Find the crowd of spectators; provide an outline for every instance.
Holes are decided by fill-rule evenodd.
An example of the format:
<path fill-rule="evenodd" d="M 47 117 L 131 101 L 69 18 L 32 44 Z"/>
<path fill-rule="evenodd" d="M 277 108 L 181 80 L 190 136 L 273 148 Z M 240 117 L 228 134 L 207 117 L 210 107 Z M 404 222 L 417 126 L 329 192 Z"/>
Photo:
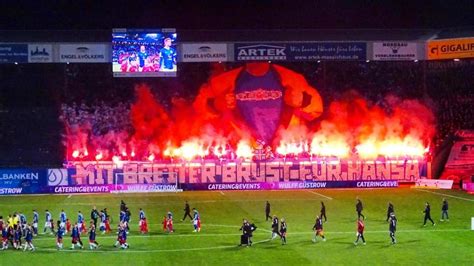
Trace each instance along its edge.
<path fill-rule="evenodd" d="M 134 99 L 134 85 L 143 82 L 149 84 L 158 101 L 169 111 L 172 97 L 177 96 L 183 97 L 190 101 L 196 96 L 199 88 L 214 71 L 220 72 L 238 65 L 234 64 L 215 65 L 203 63 L 180 65 L 178 78 L 154 79 L 139 78 L 133 79 L 112 78 L 110 65 L 104 64 L 91 65 L 87 64 L 59 65 L 42 78 L 31 74 L 43 66 L 37 65 L 29 68 L 20 75 L 2 75 L 2 79 L 7 79 L 12 87 L 16 84 L 25 84 L 19 81 L 31 77 L 28 90 L 31 95 L 25 98 L 13 89 L 3 95 L 0 101 L 0 120 L 4 128 L 10 128 L 11 134 L 1 133 L 0 138 L 1 143 L 28 143 L 30 150 L 23 144 L 23 151 L 15 149 L 14 145 L 4 145 L 9 148 L 3 150 L 11 160 L 0 160 L 0 165 L 10 165 L 17 159 L 34 164 L 37 150 L 49 147 L 53 150 L 43 152 L 42 160 L 52 165 L 60 165 L 65 155 L 58 146 L 62 142 L 61 135 L 67 126 L 89 124 L 91 128 L 91 135 L 103 135 L 110 131 L 125 131 L 132 134 L 133 130 L 130 120 L 130 109 Z M 382 105 L 386 95 L 391 94 L 404 98 L 411 98 L 423 100 L 434 110 L 437 121 L 437 134 L 434 140 L 435 147 L 439 145 L 451 134 L 460 129 L 474 129 L 474 60 L 465 59 L 460 61 L 411 62 L 328 62 L 284 63 L 283 65 L 304 75 L 310 84 L 317 88 L 321 94 L 326 106 L 333 100 L 341 97 L 346 90 L 355 89 L 372 103 Z M 48 137 L 36 139 L 20 128 L 30 120 L 37 121 L 31 125 L 39 135 Z M 40 123 L 47 109 L 48 115 L 52 113 L 58 123 L 51 122 L 47 127 Z M 47 108 L 36 108 L 36 94 L 40 94 L 42 99 L 50 98 Z M 15 112 L 12 102 L 18 101 L 26 112 Z M 42 90 L 36 91 L 35 86 L 43 86 Z M 49 141 L 59 143 L 51 146 Z M 44 79 L 39 84 L 35 79 Z M 43 145 L 48 138 L 48 145 Z"/>
<path fill-rule="evenodd" d="M 70 105 L 63 103 L 61 106 L 61 111 L 60 120 L 68 127 L 72 127 L 86 125 L 90 126 L 92 134 L 96 136 L 104 135 L 111 131 L 131 131 L 130 112 L 129 103 L 121 102 L 115 105 L 110 105 L 103 101 L 101 101 L 97 104 L 91 105 L 90 106 L 83 102 L 80 105 L 74 102 Z"/>

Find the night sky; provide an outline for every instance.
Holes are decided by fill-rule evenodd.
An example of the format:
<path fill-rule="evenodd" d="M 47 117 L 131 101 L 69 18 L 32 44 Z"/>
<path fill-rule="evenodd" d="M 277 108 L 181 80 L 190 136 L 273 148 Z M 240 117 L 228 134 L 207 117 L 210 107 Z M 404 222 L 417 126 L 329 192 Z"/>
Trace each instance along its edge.
<path fill-rule="evenodd" d="M 215 1 L 188 1 L 168 0 L 104 1 L 98 0 L 88 1 L 34 0 L 27 1 L 3 0 L 0 18 L 0 29 L 7 30 L 32 29 L 107 29 L 120 27 L 139 28 L 173 27 L 180 29 L 270 29 L 283 28 L 287 29 L 308 28 L 440 28 L 474 26 L 474 1 L 464 0 L 402 1 L 313 1 L 291 0 L 285 1 L 275 0 L 231 1 L 227 0 Z"/>

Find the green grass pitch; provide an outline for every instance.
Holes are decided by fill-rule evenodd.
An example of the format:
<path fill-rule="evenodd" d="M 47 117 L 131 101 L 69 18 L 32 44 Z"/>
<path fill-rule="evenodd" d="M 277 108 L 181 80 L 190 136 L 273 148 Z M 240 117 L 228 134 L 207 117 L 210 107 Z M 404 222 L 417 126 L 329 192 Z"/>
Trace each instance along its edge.
<path fill-rule="evenodd" d="M 87 235 L 82 238 L 87 248 L 83 250 L 68 250 L 71 245 L 71 238 L 68 234 L 64 239 L 65 250 L 56 251 L 54 236 L 41 235 L 32 240 L 37 249 L 34 253 L 12 250 L 0 251 L 0 265 L 206 265 L 379 265 L 383 264 L 402 265 L 412 264 L 435 265 L 474 265 L 474 231 L 470 230 L 471 217 L 474 217 L 474 196 L 457 191 L 428 190 L 424 191 L 406 188 L 397 189 L 268 191 L 242 191 L 96 195 L 12 196 L 0 197 L 0 214 L 5 217 L 15 211 L 23 212 L 31 222 L 33 208 L 40 212 L 39 228 L 42 233 L 44 222 L 44 210 L 49 208 L 55 221 L 63 207 L 72 221 L 77 220 L 77 211 L 81 210 L 88 219 L 93 204 L 99 209 L 107 207 L 113 219 L 112 228 L 116 228 L 120 199 L 124 200 L 132 211 L 131 231 L 128 240 L 131 249 L 123 250 L 112 247 L 116 239 L 116 234 L 98 235 L 97 240 L 102 246 L 97 250 L 88 250 Z M 272 204 L 272 213 L 288 221 L 288 245 L 282 246 L 279 238 L 270 242 L 270 221 L 266 222 L 264 212 L 266 199 Z M 358 195 L 363 200 L 366 227 L 365 236 L 368 245 L 354 245 L 356 224 L 355 199 Z M 311 242 L 314 219 L 320 209 L 320 201 L 324 201 L 327 209 L 328 222 L 324 224 L 327 242 Z M 239 229 L 243 217 L 249 219 L 259 227 L 254 236 L 254 245 L 249 248 L 237 246 L 240 239 Z M 191 221 L 181 222 L 185 199 L 201 213 L 202 229 L 201 233 L 194 233 Z M 397 245 L 391 245 L 386 220 L 386 209 L 388 200 L 394 204 L 398 220 Z M 173 211 L 176 232 L 170 235 L 161 231 L 161 220 L 168 210 Z M 150 233 L 144 236 L 138 233 L 138 210 L 141 206 L 146 211 Z M 425 200 L 430 202 L 436 226 L 422 226 Z M 440 222 L 442 197 L 447 199 L 450 205 L 450 222 Z"/>

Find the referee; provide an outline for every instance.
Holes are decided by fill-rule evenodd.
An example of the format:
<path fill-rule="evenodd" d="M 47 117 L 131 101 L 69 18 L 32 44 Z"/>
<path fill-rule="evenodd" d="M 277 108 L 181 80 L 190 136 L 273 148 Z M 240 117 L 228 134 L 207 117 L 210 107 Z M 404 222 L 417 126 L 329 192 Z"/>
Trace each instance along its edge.
<path fill-rule="evenodd" d="M 326 212 L 326 208 L 324 203 L 325 202 L 321 201 L 321 207 L 320 214 L 321 220 L 324 216 L 325 222 L 327 222 Z"/>
<path fill-rule="evenodd" d="M 390 217 L 390 214 L 394 212 L 394 207 L 392 203 L 390 202 L 388 202 L 387 217 L 386 219 L 387 223 Z"/>
<path fill-rule="evenodd" d="M 358 220 L 361 216 L 365 221 L 365 217 L 362 213 L 363 207 L 363 205 L 360 199 L 357 196 L 356 211 L 358 216 Z"/>
<path fill-rule="evenodd" d="M 392 244 L 396 244 L 395 234 L 397 225 L 397 220 L 394 213 L 392 213 L 390 214 L 389 223 L 389 231 L 392 243 Z"/>
<path fill-rule="evenodd" d="M 430 220 L 432 222 L 432 226 L 435 226 L 435 224 L 431 217 L 430 210 L 430 205 L 427 201 L 425 205 L 425 210 L 422 212 L 425 214 L 424 217 L 424 222 L 423 226 L 427 226 L 426 225 L 427 220 Z"/>
<path fill-rule="evenodd" d="M 190 206 L 187 200 L 185 203 L 184 214 L 183 219 L 180 221 L 183 221 L 187 218 L 185 217 L 189 217 L 192 221 L 193 219 L 193 218 L 190 213 L 191 209 L 190 211 Z"/>
<path fill-rule="evenodd" d="M 270 204 L 267 200 L 266 202 L 265 211 L 266 220 L 267 222 L 269 218 L 272 219 L 271 215 L 270 217 L 271 208 Z"/>
<path fill-rule="evenodd" d="M 281 237 L 281 235 L 279 231 L 279 220 L 277 216 L 275 214 L 273 217 L 271 228 L 272 226 L 272 235 L 271 240 L 275 239 L 277 236 Z"/>

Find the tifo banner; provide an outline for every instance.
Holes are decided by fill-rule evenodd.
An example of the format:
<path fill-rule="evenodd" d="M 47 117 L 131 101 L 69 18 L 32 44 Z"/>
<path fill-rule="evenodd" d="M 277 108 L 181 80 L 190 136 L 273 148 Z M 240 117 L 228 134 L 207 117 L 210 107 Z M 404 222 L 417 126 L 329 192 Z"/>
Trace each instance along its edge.
<path fill-rule="evenodd" d="M 46 178 L 46 169 L 0 169 L 0 195 L 23 194 L 31 194 L 42 193 L 41 189 L 47 185 Z"/>
<path fill-rule="evenodd" d="M 413 60 L 418 59 L 417 49 L 418 44 L 414 42 L 396 41 L 389 41 L 385 42 L 373 42 L 373 60 L 389 61 L 400 60 Z"/>
<path fill-rule="evenodd" d="M 24 63 L 28 62 L 28 45 L 26 44 L 12 44 L 2 43 L 4 44 L 0 44 L 0 63 L 12 63 L 16 62 L 20 63 Z"/>
<path fill-rule="evenodd" d="M 53 45 L 51 44 L 28 44 L 28 62 L 31 63 L 49 63 L 53 62 Z"/>
<path fill-rule="evenodd" d="M 280 61 L 306 61 L 329 60 L 366 60 L 367 45 L 363 42 L 311 42 L 309 43 L 260 43 L 256 44 L 252 43 L 235 43 L 234 48 L 235 61 L 269 60 Z"/>
<path fill-rule="evenodd" d="M 181 48 L 182 62 L 215 62 L 228 61 L 227 48 L 227 43 L 206 43 L 192 44 L 188 44 L 182 44 Z"/>
<path fill-rule="evenodd" d="M 415 182 L 415 187 L 422 188 L 427 188 L 446 189 L 451 189 L 453 184 L 453 180 L 430 179 L 420 179 Z"/>
<path fill-rule="evenodd" d="M 59 49 L 59 61 L 63 63 L 69 62 L 74 63 L 95 63 L 110 62 L 110 57 L 111 51 L 110 45 L 102 44 L 60 44 Z"/>
<path fill-rule="evenodd" d="M 175 184 L 177 178 L 179 184 L 222 183 L 282 182 L 297 181 L 346 181 L 369 180 L 396 180 L 402 182 L 413 182 L 422 176 L 426 176 L 426 163 L 414 160 L 387 161 L 383 162 L 375 161 L 304 161 L 281 160 L 268 162 L 234 161 L 228 162 L 210 161 L 177 163 L 126 162 L 118 167 L 112 162 L 74 162 L 69 165 L 67 170 L 68 180 L 68 185 L 92 185 L 115 184 Z"/>
<path fill-rule="evenodd" d="M 459 39 L 455 39 L 437 40 L 429 41 L 427 44 L 427 55 L 428 59 L 444 59 L 467 58 L 474 57 L 474 38 L 461 38 Z"/>
<path fill-rule="evenodd" d="M 370 188 L 397 187 L 400 182 L 413 182 L 426 175 L 426 163 L 415 160 L 370 161 L 280 160 L 263 162 L 245 161 L 203 161 L 195 162 L 168 163 L 138 162 L 121 162 L 121 166 L 109 161 L 97 162 L 70 162 L 65 169 L 0 169 L 0 195 L 23 194 L 63 194 L 86 193 L 155 192 L 177 191 L 181 189 L 188 190 L 241 190 L 296 189 L 339 188 Z"/>

